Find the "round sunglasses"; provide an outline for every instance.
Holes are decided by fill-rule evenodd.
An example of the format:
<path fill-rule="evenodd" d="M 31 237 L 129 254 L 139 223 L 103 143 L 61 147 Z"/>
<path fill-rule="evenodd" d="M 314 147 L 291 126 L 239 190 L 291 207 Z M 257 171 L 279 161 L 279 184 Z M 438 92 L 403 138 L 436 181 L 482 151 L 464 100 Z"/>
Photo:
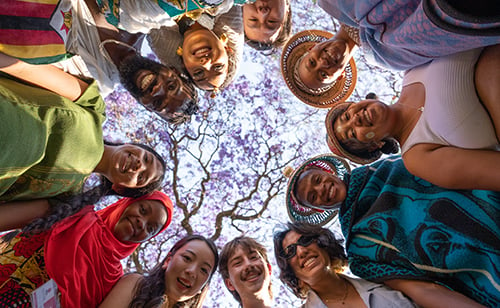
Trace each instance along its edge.
<path fill-rule="evenodd" d="M 296 241 L 298 242 L 288 245 L 287 247 L 280 251 L 280 257 L 285 259 L 287 260 L 293 258 L 296 254 L 298 245 L 305 247 L 309 246 L 310 245 L 316 240 L 317 240 L 318 236 L 313 236 L 303 235 Z"/>

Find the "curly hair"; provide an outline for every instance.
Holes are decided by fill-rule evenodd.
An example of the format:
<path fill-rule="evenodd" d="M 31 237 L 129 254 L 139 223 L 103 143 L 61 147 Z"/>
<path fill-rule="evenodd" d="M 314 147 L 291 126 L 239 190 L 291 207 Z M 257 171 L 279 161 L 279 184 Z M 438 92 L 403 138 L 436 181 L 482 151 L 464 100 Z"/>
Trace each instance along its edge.
<path fill-rule="evenodd" d="M 235 238 L 229 242 L 225 244 L 220 254 L 219 267 L 219 272 L 224 280 L 229 279 L 229 275 L 228 262 L 233 255 L 236 249 L 240 247 L 248 254 L 252 251 L 258 252 L 266 262 L 268 264 L 270 264 L 268 260 L 266 248 L 262 244 L 258 243 L 255 239 L 245 236 L 240 236 Z M 241 296 L 234 290 L 230 291 L 234 298 L 241 304 L 242 303 Z M 269 285 L 269 293 L 272 298 L 272 282 Z"/>
<path fill-rule="evenodd" d="M 50 206 L 49 213 L 44 217 L 37 218 L 23 228 L 23 233 L 38 233 L 47 230 L 53 225 L 59 221 L 76 213 L 87 205 L 92 205 L 98 202 L 102 197 L 112 195 L 118 195 L 124 197 L 137 198 L 152 192 L 160 188 L 164 178 L 166 169 L 166 165 L 162 157 L 152 148 L 146 145 L 135 143 L 128 143 L 142 148 L 153 154 L 160 162 L 162 166 L 162 175 L 156 180 L 143 187 L 137 188 L 123 188 L 118 192 L 112 188 L 113 183 L 101 175 L 100 180 L 101 184 L 86 191 L 76 194 L 65 193 L 48 199 Z M 126 143 L 113 143 L 105 140 L 103 144 L 117 146 L 125 144 Z"/>
<path fill-rule="evenodd" d="M 155 308 L 161 306 L 164 302 L 164 296 L 166 287 L 165 282 L 165 270 L 163 267 L 164 262 L 170 257 L 173 257 L 179 249 L 189 242 L 195 240 L 199 240 L 205 242 L 213 253 L 215 262 L 207 282 L 200 293 L 185 301 L 176 303 L 173 307 L 184 307 L 197 308 L 201 307 L 203 301 L 207 294 L 210 281 L 217 268 L 219 257 L 217 249 L 213 241 L 200 235 L 189 235 L 176 242 L 162 262 L 158 263 L 154 268 L 137 283 L 134 292 L 134 297 L 128 308 Z"/>
<path fill-rule="evenodd" d="M 278 48 L 280 48 L 287 42 L 291 35 L 292 25 L 292 11 L 291 6 L 292 5 L 288 4 L 288 10 L 285 16 L 283 21 L 283 25 L 275 41 L 271 42 L 262 42 L 254 40 L 249 39 L 245 33 L 245 43 L 252 48 L 259 51 L 271 51 L 264 55 L 270 55 L 277 51 Z"/>
<path fill-rule="evenodd" d="M 347 257 L 342 244 L 342 240 L 336 238 L 334 234 L 328 229 L 315 225 L 304 222 L 288 222 L 285 230 L 276 232 L 273 237 L 275 257 L 280 271 L 280 279 L 297 297 L 302 298 L 306 297 L 303 291 L 299 285 L 299 280 L 296 276 L 292 268 L 287 260 L 281 257 L 283 250 L 283 241 L 288 232 L 293 231 L 299 234 L 304 235 L 317 236 L 317 243 L 318 247 L 326 251 L 331 261 L 337 261 L 334 270 L 338 272 L 342 271 L 343 267 L 347 265 Z"/>

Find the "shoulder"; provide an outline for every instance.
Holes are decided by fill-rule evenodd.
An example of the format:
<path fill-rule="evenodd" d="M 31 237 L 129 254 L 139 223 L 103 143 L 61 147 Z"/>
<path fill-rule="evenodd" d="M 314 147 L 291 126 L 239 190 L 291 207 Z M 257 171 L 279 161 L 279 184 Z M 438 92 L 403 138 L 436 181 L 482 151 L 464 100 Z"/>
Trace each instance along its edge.
<path fill-rule="evenodd" d="M 389 288 L 384 285 L 376 283 L 371 282 L 360 278 L 355 278 L 344 276 L 354 287 L 357 291 L 362 299 L 368 306 L 377 307 L 416 307 L 413 303 L 400 292 Z"/>
<path fill-rule="evenodd" d="M 136 286 L 143 277 L 142 275 L 135 273 L 123 276 L 114 286 L 103 302 L 99 306 L 99 308 L 109 308 L 128 307 L 133 298 L 134 290 Z"/>

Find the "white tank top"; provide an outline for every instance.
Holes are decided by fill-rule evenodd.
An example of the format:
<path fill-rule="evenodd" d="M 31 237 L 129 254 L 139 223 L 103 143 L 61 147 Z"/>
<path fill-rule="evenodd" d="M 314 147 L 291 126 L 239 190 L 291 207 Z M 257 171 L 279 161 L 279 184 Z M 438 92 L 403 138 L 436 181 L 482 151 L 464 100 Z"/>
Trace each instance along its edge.
<path fill-rule="evenodd" d="M 403 86 L 418 82 L 422 83 L 425 89 L 425 103 L 423 113 L 406 141 L 402 146 L 402 155 L 414 145 L 421 143 L 429 143 L 447 145 L 469 149 L 491 149 L 500 151 L 500 146 L 492 123 L 486 110 L 477 97 L 474 82 L 474 75 L 475 65 L 482 50 L 480 48 L 437 59 L 429 63 L 417 67 L 406 72 L 403 81 Z"/>

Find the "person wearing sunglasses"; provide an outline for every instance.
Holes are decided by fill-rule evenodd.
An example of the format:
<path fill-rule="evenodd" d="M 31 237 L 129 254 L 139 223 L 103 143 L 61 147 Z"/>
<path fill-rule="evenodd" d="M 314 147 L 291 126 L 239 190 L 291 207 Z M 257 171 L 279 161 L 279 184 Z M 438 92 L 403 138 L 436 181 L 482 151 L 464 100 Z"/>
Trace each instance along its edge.
<path fill-rule="evenodd" d="M 347 264 L 347 258 L 340 240 L 329 230 L 316 225 L 303 222 L 289 223 L 285 229 L 274 234 L 274 247 L 275 255 L 280 272 L 280 280 L 287 285 L 296 296 L 306 300 L 304 308 L 313 307 L 317 308 L 346 306 L 351 307 L 417 307 L 400 292 L 390 289 L 384 285 L 373 283 L 363 279 L 350 277 L 341 273 Z"/>

